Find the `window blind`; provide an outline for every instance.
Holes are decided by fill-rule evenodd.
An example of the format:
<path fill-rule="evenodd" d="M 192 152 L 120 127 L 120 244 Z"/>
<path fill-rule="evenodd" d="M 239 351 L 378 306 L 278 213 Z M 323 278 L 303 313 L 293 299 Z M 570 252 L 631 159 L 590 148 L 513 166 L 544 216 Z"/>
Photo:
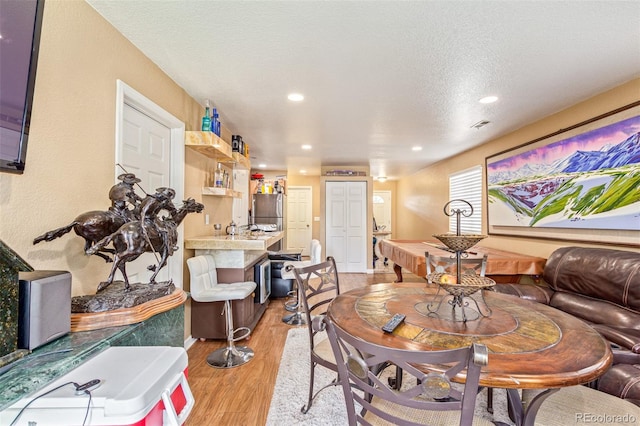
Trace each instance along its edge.
<path fill-rule="evenodd" d="M 463 214 L 460 215 L 460 229 L 461 233 L 481 234 L 482 225 L 482 166 L 477 166 L 466 170 L 454 173 L 449 176 L 449 200 L 456 200 L 461 199 L 470 203 L 473 207 L 473 211 L 472 215 L 468 217 Z M 454 209 L 466 210 L 466 214 L 469 214 L 470 209 L 465 203 L 457 202 L 452 202 L 448 207 L 449 212 Z M 457 215 L 453 214 L 449 219 L 449 232 L 456 233 L 456 227 Z"/>

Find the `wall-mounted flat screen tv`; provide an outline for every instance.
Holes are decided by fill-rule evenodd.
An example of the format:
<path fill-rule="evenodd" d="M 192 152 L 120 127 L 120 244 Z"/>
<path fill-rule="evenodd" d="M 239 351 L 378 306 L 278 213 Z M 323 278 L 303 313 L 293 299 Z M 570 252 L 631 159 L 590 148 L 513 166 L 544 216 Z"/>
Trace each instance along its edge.
<path fill-rule="evenodd" d="M 35 80 L 44 5 L 44 0 L 0 0 L 0 171 L 20 174 L 24 172 Z"/>

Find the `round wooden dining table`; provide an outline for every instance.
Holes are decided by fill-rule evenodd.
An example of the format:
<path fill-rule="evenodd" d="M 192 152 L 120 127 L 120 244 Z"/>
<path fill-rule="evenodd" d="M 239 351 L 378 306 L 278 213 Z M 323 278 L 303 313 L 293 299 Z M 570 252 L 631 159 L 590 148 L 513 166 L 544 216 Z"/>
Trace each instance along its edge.
<path fill-rule="evenodd" d="M 459 306 L 449 306 L 446 298 L 438 310 L 434 309 L 445 293 L 436 286 L 423 283 L 395 283 L 371 285 L 340 294 L 329 306 L 327 315 L 338 326 L 354 336 L 372 343 L 387 347 L 428 351 L 442 350 L 468 346 L 474 342 L 486 345 L 489 351 L 489 364 L 481 369 L 480 386 L 507 389 L 510 403 L 516 404 L 516 424 L 533 424 L 536 412 L 544 398 L 559 388 L 587 383 L 601 376 L 612 363 L 612 353 L 606 341 L 586 323 L 570 315 L 546 305 L 491 291 L 480 291 L 471 296 L 475 301 L 464 298 L 467 312 L 467 322 L 455 311 Z M 531 403 L 524 413 L 517 389 L 550 389 L 547 393 L 540 394 L 537 403 Z M 381 328 L 396 312 L 406 315 L 404 322 L 391 333 L 384 333 Z M 437 365 L 428 370 L 438 370 Z"/>

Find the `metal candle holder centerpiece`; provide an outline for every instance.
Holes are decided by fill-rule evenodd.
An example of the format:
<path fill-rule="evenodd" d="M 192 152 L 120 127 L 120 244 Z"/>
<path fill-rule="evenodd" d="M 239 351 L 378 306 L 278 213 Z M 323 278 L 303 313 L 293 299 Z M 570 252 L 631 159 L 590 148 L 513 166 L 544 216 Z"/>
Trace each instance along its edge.
<path fill-rule="evenodd" d="M 446 280 L 452 276 L 445 273 L 436 273 L 428 275 L 429 281 L 439 285 L 434 301 L 427 305 L 428 313 L 436 313 L 454 321 L 477 320 L 480 316 L 487 317 L 491 315 L 491 310 L 485 302 L 481 292 L 480 296 L 484 310 L 480 306 L 477 300 L 470 296 L 480 290 L 489 288 L 495 285 L 495 281 L 486 277 L 462 273 L 461 258 L 468 256 L 467 250 L 486 237 L 486 235 L 468 234 L 462 235 L 460 226 L 461 216 L 470 217 L 473 213 L 473 207 L 469 202 L 460 199 L 449 201 L 444 207 L 444 212 L 448 217 L 456 215 L 456 234 L 434 234 L 434 236 L 456 254 L 456 282 L 452 283 Z M 448 210 L 453 202 L 461 202 L 467 205 L 469 209 L 452 208 Z M 449 295 L 442 295 L 434 308 L 435 302 L 440 294 L 440 289 L 445 290 Z M 452 309 L 441 309 L 444 300 Z M 473 301 L 477 309 L 469 308 L 469 300 Z M 462 314 L 461 319 L 456 313 L 456 308 L 460 309 Z"/>

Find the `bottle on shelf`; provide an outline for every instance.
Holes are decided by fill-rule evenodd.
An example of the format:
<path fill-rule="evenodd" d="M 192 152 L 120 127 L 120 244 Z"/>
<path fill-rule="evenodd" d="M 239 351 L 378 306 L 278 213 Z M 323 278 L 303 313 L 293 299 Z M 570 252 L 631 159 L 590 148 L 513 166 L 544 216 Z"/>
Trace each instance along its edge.
<path fill-rule="evenodd" d="M 215 128 L 216 128 L 215 120 L 216 120 L 215 116 L 216 112 L 216 108 L 212 108 L 211 110 L 210 121 L 210 131 L 215 134 L 216 132 Z"/>
<path fill-rule="evenodd" d="M 220 136 L 220 126 L 219 115 L 216 108 L 215 109 L 214 107 L 213 112 L 212 131 L 218 136 Z"/>
<path fill-rule="evenodd" d="M 215 187 L 223 187 L 223 171 L 221 167 L 223 165 L 219 162 L 216 170 L 215 173 Z"/>
<path fill-rule="evenodd" d="M 230 189 L 230 184 L 229 174 L 227 170 L 224 170 L 223 177 L 223 187 L 226 189 Z"/>
<path fill-rule="evenodd" d="M 202 118 L 201 130 L 204 131 L 211 131 L 211 124 L 210 111 L 209 100 L 205 100 L 205 112 Z"/>

